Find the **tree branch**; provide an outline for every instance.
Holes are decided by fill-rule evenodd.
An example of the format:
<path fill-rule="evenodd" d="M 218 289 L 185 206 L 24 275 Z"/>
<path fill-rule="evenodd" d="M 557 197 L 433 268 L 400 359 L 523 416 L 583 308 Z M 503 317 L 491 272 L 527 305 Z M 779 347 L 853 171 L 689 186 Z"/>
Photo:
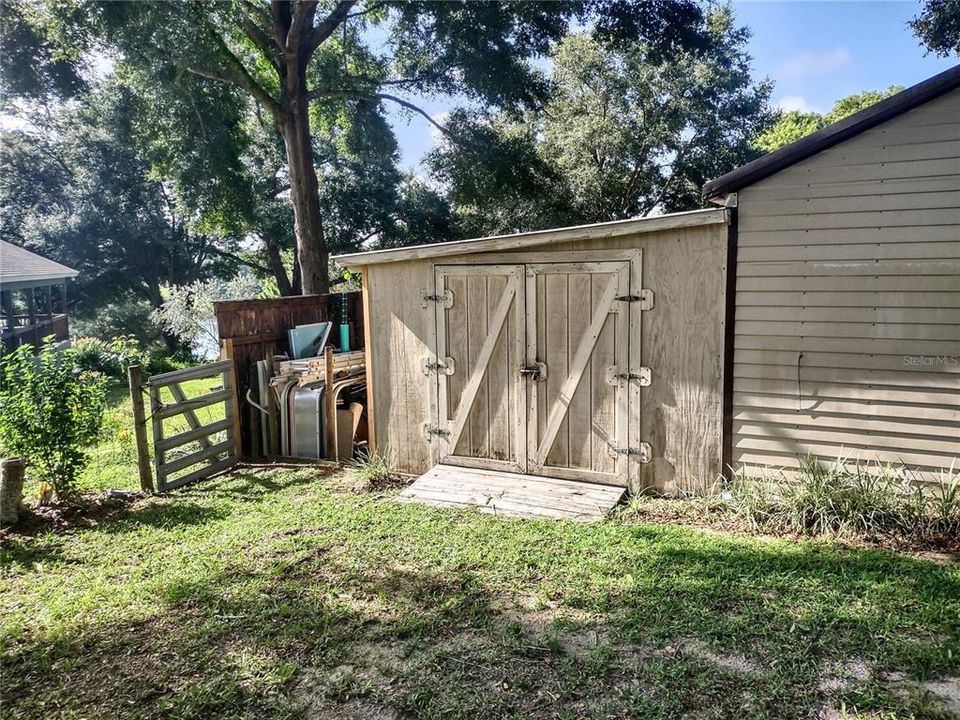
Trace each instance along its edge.
<path fill-rule="evenodd" d="M 273 270 L 269 267 L 217 247 L 209 243 L 208 249 L 215 254 L 235 261 L 241 264 L 271 275 L 273 274 Z"/>
<path fill-rule="evenodd" d="M 468 146 L 450 130 L 433 119 L 428 112 L 410 102 L 392 94 L 384 93 L 367 93 L 359 91 L 340 90 L 334 91 L 313 90 L 307 94 L 308 101 L 322 98 L 333 99 L 351 99 L 374 98 L 391 101 L 422 116 L 433 126 L 454 142 L 463 147 Z"/>
<path fill-rule="evenodd" d="M 356 4 L 356 0 L 340 0 L 327 17 L 311 31 L 302 50 L 308 57 L 313 54 L 317 47 L 334 33 L 339 26 L 345 21 L 349 14 L 350 9 Z"/>
<path fill-rule="evenodd" d="M 291 24 L 285 40 L 285 47 L 286 51 L 294 55 L 298 53 L 304 29 L 312 27 L 317 8 L 318 0 L 293 0 L 292 7 L 293 11 L 293 15 Z"/>
<path fill-rule="evenodd" d="M 384 2 L 379 2 L 373 4 L 369 7 L 361 11 L 353 13 L 347 15 L 347 19 L 351 19 L 364 16 L 381 8 L 388 4 Z"/>
<path fill-rule="evenodd" d="M 268 34 L 250 18 L 242 18 L 239 23 L 247 37 L 260 49 L 276 70 L 279 70 L 282 56 L 282 49 L 276 43 L 272 41 Z"/>
<path fill-rule="evenodd" d="M 234 83 L 247 90 L 276 118 L 280 115 L 280 106 L 268 92 L 260 86 L 248 71 L 242 62 L 229 48 L 216 28 L 207 24 L 208 34 L 220 51 L 227 64 L 236 75 Z"/>
<path fill-rule="evenodd" d="M 263 6 L 258 4 L 252 0 L 240 0 L 241 4 L 248 9 L 251 14 L 259 17 L 264 28 L 268 28 L 273 26 L 273 19 Z"/>
<path fill-rule="evenodd" d="M 456 136 L 444 126 L 436 121 L 424 110 L 410 102 L 391 94 L 383 93 L 376 93 L 374 97 L 394 102 L 405 108 L 421 115 L 436 128 L 445 135 L 457 142 Z"/>

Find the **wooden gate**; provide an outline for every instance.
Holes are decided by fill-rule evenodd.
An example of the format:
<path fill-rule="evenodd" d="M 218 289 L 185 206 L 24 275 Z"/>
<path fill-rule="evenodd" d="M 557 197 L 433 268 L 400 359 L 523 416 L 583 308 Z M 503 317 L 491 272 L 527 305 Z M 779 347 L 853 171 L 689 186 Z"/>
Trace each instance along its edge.
<path fill-rule="evenodd" d="M 150 376 L 142 386 L 149 393 L 153 448 L 153 459 L 157 490 L 162 491 L 172 489 L 226 470 L 240 459 L 239 416 L 234 364 L 230 359 L 191 368 Z M 130 370 L 130 385 L 133 402 L 141 480 L 144 488 L 149 481 L 149 449 L 147 445 L 139 369 L 133 366 Z"/>
<path fill-rule="evenodd" d="M 436 348 L 424 371 L 437 373 L 436 426 L 427 428 L 441 463 L 626 485 L 632 464 L 646 459 L 638 421 L 631 427 L 631 406 L 639 408 L 639 387 L 650 380 L 640 367 L 640 252 L 613 260 L 544 261 L 558 259 L 558 253 L 517 254 L 517 264 L 436 266 Z M 560 259 L 583 254 L 567 253 Z"/>

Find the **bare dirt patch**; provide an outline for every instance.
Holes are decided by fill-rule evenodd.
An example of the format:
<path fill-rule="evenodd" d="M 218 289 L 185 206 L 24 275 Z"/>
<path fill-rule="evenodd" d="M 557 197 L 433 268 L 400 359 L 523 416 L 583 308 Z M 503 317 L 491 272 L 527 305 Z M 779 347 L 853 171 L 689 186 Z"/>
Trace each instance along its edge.
<path fill-rule="evenodd" d="M 833 693 L 844 690 L 869 678 L 871 674 L 871 667 L 866 661 L 859 659 L 829 664 L 821 674 L 817 684 L 819 691 L 827 693 Z"/>
<path fill-rule="evenodd" d="M 688 654 L 706 662 L 721 670 L 742 675 L 751 675 L 762 671 L 755 664 L 744 656 L 738 653 L 726 654 L 717 653 L 704 643 L 696 639 L 686 637 L 679 642 L 679 652 Z"/>
<path fill-rule="evenodd" d="M 145 496 L 140 493 L 128 492 L 85 492 L 79 493 L 68 502 L 61 501 L 39 506 L 21 506 L 18 523 L 0 530 L 0 541 L 15 537 L 33 537 L 50 531 L 61 533 L 95 527 L 106 521 L 120 516 Z"/>

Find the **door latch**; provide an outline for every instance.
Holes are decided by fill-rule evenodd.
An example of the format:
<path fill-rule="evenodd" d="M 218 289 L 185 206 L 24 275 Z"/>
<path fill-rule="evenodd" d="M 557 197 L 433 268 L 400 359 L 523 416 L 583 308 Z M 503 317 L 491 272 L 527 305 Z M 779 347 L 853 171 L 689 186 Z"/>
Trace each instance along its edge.
<path fill-rule="evenodd" d="M 432 436 L 436 436 L 445 438 L 449 438 L 451 434 L 449 430 L 443 428 L 438 426 L 425 423 L 423 426 L 423 434 L 428 441 L 431 440 Z"/>
<path fill-rule="evenodd" d="M 628 457 L 635 456 L 640 463 L 649 463 L 652 457 L 652 450 L 650 444 L 646 442 L 641 442 L 638 447 L 622 447 L 610 446 L 610 452 L 611 456 L 624 455 Z"/>
<path fill-rule="evenodd" d="M 430 375 L 434 373 L 441 375 L 452 375 L 455 371 L 454 360 L 450 357 L 446 357 L 433 361 L 428 358 L 424 359 L 422 368 L 425 375 Z"/>
<path fill-rule="evenodd" d="M 541 383 L 547 379 L 547 369 L 545 363 L 538 362 L 533 365 L 525 365 L 520 367 L 519 371 L 520 375 L 527 378 Z"/>
<path fill-rule="evenodd" d="M 440 293 L 432 293 L 425 291 L 421 296 L 421 307 L 426 309 L 431 301 L 446 309 L 453 307 L 454 301 L 453 290 L 447 289 Z"/>
<path fill-rule="evenodd" d="M 650 386 L 652 375 L 650 368 L 644 367 L 640 367 L 637 372 L 629 372 L 619 371 L 616 366 L 611 366 L 606 369 L 606 380 L 608 384 L 615 385 L 620 385 L 625 382 L 635 381 L 642 387 Z"/>
<path fill-rule="evenodd" d="M 637 294 L 620 295 L 615 297 L 615 300 L 628 303 L 639 302 L 641 311 L 651 310 L 654 305 L 654 294 L 652 290 L 646 289 L 640 289 Z"/>

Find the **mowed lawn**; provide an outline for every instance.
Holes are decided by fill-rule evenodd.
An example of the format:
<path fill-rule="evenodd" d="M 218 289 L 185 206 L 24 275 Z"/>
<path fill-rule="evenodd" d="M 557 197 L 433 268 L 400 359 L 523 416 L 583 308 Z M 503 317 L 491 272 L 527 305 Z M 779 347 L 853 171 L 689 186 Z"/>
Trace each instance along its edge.
<path fill-rule="evenodd" d="M 8 718 L 569 718 L 955 718 L 960 664 L 960 563 L 874 550 L 845 549 L 829 542 L 774 540 L 632 521 L 624 515 L 596 524 L 524 520 L 395 504 L 390 492 L 357 492 L 347 472 L 260 468 L 241 471 L 170 495 L 140 500 L 84 529 L 32 537 L 13 535 L 4 539 L 0 593 L 1 717 Z M 86 482 L 116 484 L 123 472 L 101 466 Z"/>

